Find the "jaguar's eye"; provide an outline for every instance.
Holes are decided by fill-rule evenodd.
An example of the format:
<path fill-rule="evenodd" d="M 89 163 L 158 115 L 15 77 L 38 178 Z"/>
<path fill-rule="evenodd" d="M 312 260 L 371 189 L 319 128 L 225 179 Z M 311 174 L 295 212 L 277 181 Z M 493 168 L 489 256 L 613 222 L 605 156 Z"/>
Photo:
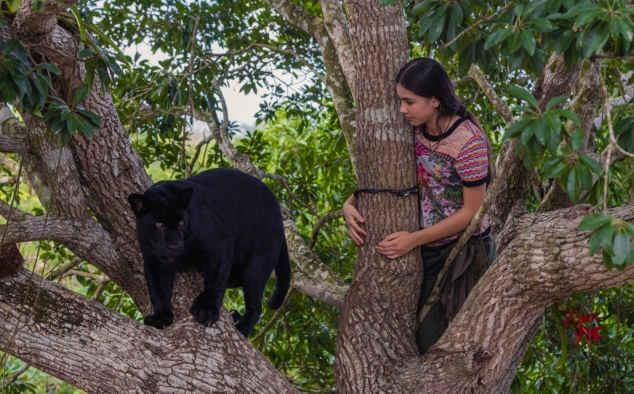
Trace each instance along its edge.
<path fill-rule="evenodd" d="M 155 225 L 157 227 L 162 227 L 163 225 L 163 223 L 161 222 L 156 222 Z"/>
<path fill-rule="evenodd" d="M 178 225 L 180 226 L 184 226 L 185 224 L 185 222 L 183 221 L 179 221 Z"/>

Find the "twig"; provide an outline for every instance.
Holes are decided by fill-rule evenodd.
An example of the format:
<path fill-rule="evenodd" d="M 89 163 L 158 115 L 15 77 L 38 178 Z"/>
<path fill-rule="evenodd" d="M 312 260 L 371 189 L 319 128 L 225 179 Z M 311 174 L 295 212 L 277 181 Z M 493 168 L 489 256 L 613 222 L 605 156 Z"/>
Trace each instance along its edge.
<path fill-rule="evenodd" d="M 263 44 L 253 44 L 254 46 L 259 47 L 270 49 L 279 53 L 289 54 L 295 57 L 303 64 L 313 72 L 322 82 L 324 86 L 328 86 L 324 76 L 319 73 L 308 61 L 295 52 L 291 50 L 287 50 L 276 47 L 271 45 Z"/>
<path fill-rule="evenodd" d="M 3 200 L 0 200 L 0 216 L 7 218 L 12 216 L 12 221 L 25 221 L 34 218 L 34 216 L 27 213 L 17 208 L 12 207 L 12 206 Z M 15 187 L 19 189 L 19 183 L 16 182 Z"/>
<path fill-rule="evenodd" d="M 97 289 L 94 294 L 91 298 L 92 300 L 97 301 L 105 289 L 105 288 L 110 281 L 107 277 L 106 279 L 108 280 L 103 280 L 99 281 L 99 284 Z"/>
<path fill-rule="evenodd" d="M 287 192 L 289 196 L 289 208 L 292 212 L 292 201 L 297 201 L 300 205 L 308 210 L 312 215 L 317 215 L 315 209 L 307 204 L 294 194 L 293 194 L 291 189 L 287 181 L 283 176 L 275 174 L 271 174 L 263 171 L 260 174 L 261 178 L 266 178 L 279 181 L 283 185 Z"/>
<path fill-rule="evenodd" d="M 0 393 L 3 393 L 5 389 L 6 389 L 14 383 L 19 377 L 22 374 L 29 368 L 30 368 L 30 365 L 26 364 L 24 366 L 19 369 L 12 375 L 6 380 L 2 386 L 0 386 Z"/>
<path fill-rule="evenodd" d="M 329 212 L 318 220 L 313 229 L 311 241 L 309 248 L 312 249 L 315 245 L 317 241 L 321 228 L 329 221 L 343 216 L 343 209 L 338 210 Z"/>
<path fill-rule="evenodd" d="M 485 76 L 475 64 L 472 64 L 469 71 L 469 74 L 474 77 L 474 78 L 481 88 L 487 97 L 495 107 L 499 114 L 504 120 L 508 125 L 514 123 L 514 117 L 511 111 L 507 105 L 501 99 L 497 94 Z"/>
<path fill-rule="evenodd" d="M 604 109 L 607 119 L 608 123 L 608 127 L 611 144 L 619 151 L 623 154 L 628 157 L 634 157 L 634 154 L 628 152 L 619 146 L 614 133 L 613 126 L 611 118 L 611 109 L 610 96 L 607 89 L 603 75 L 600 75 L 600 79 L 603 92 L 605 98 Z"/>
<path fill-rule="evenodd" d="M 253 339 L 251 342 L 254 343 L 261 338 L 263 340 L 264 335 L 268 330 L 282 314 L 282 313 L 289 301 L 292 294 L 294 290 L 292 287 L 288 292 L 284 300 L 282 305 L 278 309 L 273 316 L 267 323 L 259 332 Z"/>
<path fill-rule="evenodd" d="M 491 19 L 499 13 L 503 12 L 504 11 L 510 7 L 514 5 L 514 3 L 512 2 L 490 15 L 483 18 L 467 28 L 460 33 L 456 36 L 455 36 L 453 40 L 446 44 L 443 43 L 443 47 L 446 48 L 451 45 L 459 38 L 466 33 L 480 24 L 487 21 Z M 487 11 L 488 13 L 488 8 L 485 14 L 485 16 Z"/>
<path fill-rule="evenodd" d="M 68 276 L 69 275 L 75 275 L 84 277 L 92 279 L 99 282 L 100 283 L 106 281 L 110 281 L 110 280 L 107 276 L 103 275 L 99 275 L 91 273 L 80 271 L 74 270 L 71 270 L 67 271 Z"/>
<path fill-rule="evenodd" d="M 187 177 L 191 176 L 192 172 L 193 172 L 193 168 L 200 154 L 200 152 L 203 146 L 204 146 L 213 140 L 213 136 L 210 136 L 205 138 L 197 144 L 196 148 L 189 165 L 187 171 Z"/>
<path fill-rule="evenodd" d="M 188 105 L 190 109 L 190 115 L 191 127 L 193 130 L 195 116 L 194 111 L 194 106 L 192 94 L 193 92 L 193 84 L 192 80 L 193 72 L 193 66 L 195 55 L 196 33 L 200 19 L 200 15 L 198 15 L 194 24 L 193 30 L 191 38 L 191 46 L 189 66 L 188 89 Z M 183 130 L 182 149 L 181 153 L 183 160 L 183 162 L 186 166 L 186 173 L 185 178 L 191 177 L 191 166 L 187 166 L 186 160 L 186 150 L 185 146 L 186 134 L 186 129 L 184 126 Z"/>
<path fill-rule="evenodd" d="M 47 279 L 52 280 L 60 278 L 70 270 L 78 266 L 83 260 L 80 258 L 76 258 L 71 261 L 63 265 L 58 266 L 51 270 L 47 276 Z"/>
<path fill-rule="evenodd" d="M 593 58 L 609 59 L 618 60 L 634 60 L 634 56 L 619 56 L 599 55 L 594 55 L 590 57 Z"/>

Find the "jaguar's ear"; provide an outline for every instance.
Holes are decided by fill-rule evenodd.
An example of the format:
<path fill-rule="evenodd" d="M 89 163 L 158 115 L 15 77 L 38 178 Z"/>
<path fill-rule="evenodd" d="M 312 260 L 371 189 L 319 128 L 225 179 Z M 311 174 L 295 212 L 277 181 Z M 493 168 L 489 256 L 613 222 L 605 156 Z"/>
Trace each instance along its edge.
<path fill-rule="evenodd" d="M 193 187 L 189 187 L 185 189 L 179 192 L 178 191 L 178 196 L 184 208 L 187 209 L 189 205 L 191 197 L 193 193 Z"/>
<path fill-rule="evenodd" d="M 140 194 L 131 194 L 127 197 L 129 202 L 133 212 L 134 212 L 135 216 L 139 216 L 144 207 L 143 202 L 143 196 Z"/>

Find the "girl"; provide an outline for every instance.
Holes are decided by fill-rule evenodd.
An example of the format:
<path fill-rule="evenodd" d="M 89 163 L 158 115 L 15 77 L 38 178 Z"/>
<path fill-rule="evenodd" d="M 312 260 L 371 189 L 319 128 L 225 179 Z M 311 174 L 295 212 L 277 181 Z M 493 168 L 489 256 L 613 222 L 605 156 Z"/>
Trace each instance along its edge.
<path fill-rule="evenodd" d="M 396 91 L 401 101 L 400 111 L 414 127 L 418 178 L 420 186 L 420 230 L 413 233 L 403 231 L 389 235 L 376 245 L 376 251 L 391 259 L 399 258 L 417 246 L 421 246 L 424 274 L 418 305 L 419 311 L 429 297 L 440 270 L 450 251 L 474 217 L 484 201 L 487 186 L 493 175 L 489 142 L 475 116 L 464 108 L 455 94 L 453 86 L 444 68 L 435 60 L 427 58 L 417 58 L 407 63 L 399 72 L 396 78 Z M 420 353 L 424 354 L 440 337 L 456 314 L 474 285 L 496 256 L 496 248 L 488 221 L 485 216 L 461 253 L 453 262 L 445 278 L 441 278 L 441 300 L 431 310 L 416 331 L 416 340 Z M 357 199 L 352 195 L 343 205 L 344 216 L 352 238 L 358 246 L 364 243 L 363 236 L 368 234 L 359 226 L 364 220 L 356 209 Z"/>

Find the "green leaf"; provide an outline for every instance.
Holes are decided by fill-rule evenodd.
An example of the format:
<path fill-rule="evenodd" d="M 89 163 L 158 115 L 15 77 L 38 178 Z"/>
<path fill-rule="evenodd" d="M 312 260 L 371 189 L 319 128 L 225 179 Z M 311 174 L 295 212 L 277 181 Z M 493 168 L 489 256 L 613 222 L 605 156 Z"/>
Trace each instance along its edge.
<path fill-rule="evenodd" d="M 574 38 L 574 32 L 571 30 L 567 30 L 558 37 L 555 42 L 554 47 L 554 49 L 558 55 L 564 52 L 569 47 L 572 42 Z"/>
<path fill-rule="evenodd" d="M 546 19 L 542 18 L 538 18 L 540 19 L 536 19 L 529 22 L 531 24 L 542 31 L 542 32 L 546 32 L 552 30 L 553 28 L 551 22 Z"/>
<path fill-rule="evenodd" d="M 75 18 L 80 34 L 80 40 L 82 43 L 86 43 L 86 33 L 83 21 L 76 5 L 74 5 L 69 8 L 71 12 Z"/>
<path fill-rule="evenodd" d="M 597 175 L 601 175 L 603 171 L 602 167 L 600 165 L 596 160 L 589 156 L 585 155 L 581 154 L 583 155 L 579 155 L 579 160 L 585 164 L 591 171 Z"/>
<path fill-rule="evenodd" d="M 591 237 L 589 241 L 588 248 L 590 256 L 594 255 L 599 246 L 603 243 L 603 240 L 607 238 L 608 234 L 611 238 L 611 229 L 613 232 L 613 228 L 610 224 L 606 224 L 606 225 L 598 227 L 595 233 Z"/>
<path fill-rule="evenodd" d="M 535 53 L 536 41 L 533 35 L 532 36 L 532 32 L 526 29 L 522 29 L 521 32 L 521 41 L 523 46 L 529 54 L 532 57 Z"/>
<path fill-rule="evenodd" d="M 79 52 L 78 57 L 79 59 L 83 59 L 89 57 L 96 54 L 92 47 L 87 47 L 85 48 Z"/>
<path fill-rule="evenodd" d="M 568 175 L 566 183 L 566 190 L 568 195 L 574 203 L 576 202 L 579 196 L 580 191 L 579 184 L 579 179 L 576 167 L 573 167 Z"/>
<path fill-rule="evenodd" d="M 497 30 L 486 38 L 484 46 L 484 50 L 488 50 L 493 46 L 497 45 L 508 37 L 509 37 L 512 31 L 512 28 L 503 28 Z"/>
<path fill-rule="evenodd" d="M 73 103 L 72 104 L 74 105 L 84 99 L 88 92 L 89 86 L 86 84 L 82 84 L 76 91 L 74 95 Z"/>
<path fill-rule="evenodd" d="M 614 237 L 613 246 L 613 252 L 612 261 L 614 265 L 619 266 L 623 265 L 630 251 L 631 244 L 630 239 L 631 238 L 630 234 L 622 230 L 619 230 Z"/>
<path fill-rule="evenodd" d="M 593 184 L 593 178 L 591 172 L 585 164 L 579 161 L 576 166 L 579 179 L 585 191 L 591 191 Z"/>
<path fill-rule="evenodd" d="M 75 115 L 71 114 L 67 119 L 67 128 L 70 133 L 73 134 L 77 132 L 79 125 L 78 121 Z"/>
<path fill-rule="evenodd" d="M 549 127 L 546 121 L 542 118 L 536 122 L 535 131 L 534 131 L 536 139 L 540 142 L 541 145 L 545 146 L 546 144 L 546 134 L 548 130 Z"/>
<path fill-rule="evenodd" d="M 510 35 L 507 41 L 507 45 L 510 53 L 514 53 L 518 51 L 521 46 L 522 42 L 521 41 L 521 34 L 520 30 L 510 34 Z"/>
<path fill-rule="evenodd" d="M 535 133 L 535 130 L 537 126 L 537 121 L 535 121 L 527 124 L 524 128 L 521 135 L 521 140 L 523 144 L 527 144 Z"/>
<path fill-rule="evenodd" d="M 604 264 L 607 270 L 611 271 L 614 267 L 613 263 L 612 262 L 610 254 L 606 252 L 606 251 L 604 248 L 602 255 Z"/>
<path fill-rule="evenodd" d="M 522 129 L 528 122 L 524 120 L 520 120 L 520 121 L 515 122 L 508 127 L 507 128 L 502 139 L 505 140 L 515 137 L 517 133 L 519 133 Z"/>
<path fill-rule="evenodd" d="M 57 116 L 58 118 L 60 110 L 50 109 L 43 115 L 41 121 L 44 122 L 48 123 L 50 119 Z"/>
<path fill-rule="evenodd" d="M 444 5 L 440 7 L 434 16 L 429 29 L 428 37 L 429 41 L 433 43 L 437 41 L 444 29 L 446 16 L 445 14 L 447 7 L 448 9 L 448 4 L 444 4 Z"/>
<path fill-rule="evenodd" d="M 547 111 L 556 106 L 567 99 L 567 96 L 556 96 L 548 101 L 546 108 Z"/>
<path fill-rule="evenodd" d="M 633 30 L 631 25 L 627 21 L 621 20 L 620 18 L 615 20 L 618 22 L 616 22 L 619 27 L 619 30 L 622 35 L 626 41 L 631 42 L 634 40 L 634 30 Z"/>
<path fill-rule="evenodd" d="M 583 130 L 579 129 L 572 134 L 572 149 L 575 151 L 579 150 L 583 145 L 585 141 L 586 137 L 585 133 Z"/>
<path fill-rule="evenodd" d="M 452 24 L 456 26 L 460 26 L 462 24 L 463 18 L 463 13 L 462 8 L 459 2 L 458 1 L 454 1 L 452 7 L 450 18 Z"/>
<path fill-rule="evenodd" d="M 43 69 L 47 70 L 52 73 L 57 75 L 60 74 L 60 71 L 55 65 L 47 63 L 42 63 L 33 67 L 33 69 L 37 70 L 38 69 Z"/>
<path fill-rule="evenodd" d="M 562 124 L 559 117 L 550 111 L 548 111 L 544 113 L 544 118 L 546 123 L 551 130 L 557 135 L 557 140 L 560 133 Z"/>
<path fill-rule="evenodd" d="M 419 29 L 418 31 L 418 35 L 421 39 L 423 37 L 425 33 L 429 28 L 430 27 L 433 20 L 432 15 L 428 15 L 420 21 Z"/>
<path fill-rule="evenodd" d="M 585 231 L 589 230 L 593 230 L 606 225 L 612 223 L 613 219 L 612 215 L 602 214 L 592 214 L 587 216 L 583 219 L 579 225 L 580 229 Z"/>
<path fill-rule="evenodd" d="M 553 155 L 556 155 L 560 143 L 560 139 L 559 135 L 554 129 L 550 128 L 549 127 L 548 133 L 549 133 L 546 139 L 547 143 L 547 148 L 549 152 Z"/>
<path fill-rule="evenodd" d="M 581 123 L 577 115 L 573 112 L 569 110 L 562 109 L 556 108 L 557 109 L 552 109 L 551 112 L 564 117 L 575 122 L 578 126 L 581 126 Z"/>
<path fill-rule="evenodd" d="M 612 256 L 613 254 L 613 238 L 615 230 L 615 227 L 612 225 L 606 225 L 607 229 L 605 234 L 604 235 L 602 245 L 604 250 L 608 255 Z"/>
<path fill-rule="evenodd" d="M 525 101 L 535 108 L 538 108 L 538 103 L 531 93 L 521 87 L 517 86 L 512 86 L 507 89 L 507 90 L 510 94 L 521 99 Z"/>
<path fill-rule="evenodd" d="M 63 145 L 67 145 L 71 138 L 72 134 L 67 130 L 60 133 L 60 144 Z"/>
<path fill-rule="evenodd" d="M 101 126 L 100 118 L 94 113 L 90 111 L 86 110 L 78 110 L 77 112 L 82 115 L 90 121 L 95 127 L 100 128 Z"/>

